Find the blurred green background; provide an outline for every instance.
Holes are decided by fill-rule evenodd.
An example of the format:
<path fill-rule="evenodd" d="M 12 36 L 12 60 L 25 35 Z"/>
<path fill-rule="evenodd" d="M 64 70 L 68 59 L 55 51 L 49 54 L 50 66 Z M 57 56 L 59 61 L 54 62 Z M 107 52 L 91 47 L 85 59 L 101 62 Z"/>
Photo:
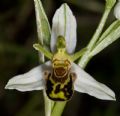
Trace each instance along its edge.
<path fill-rule="evenodd" d="M 14 76 L 25 72 L 29 70 L 33 67 L 39 64 L 37 51 L 32 48 L 33 43 L 37 42 L 37 32 L 36 27 L 34 5 L 33 0 L 0 0 L 0 116 L 44 116 L 44 103 L 43 98 L 42 91 L 38 91 L 26 92 L 22 93 L 15 90 L 9 91 L 11 90 L 5 90 L 4 88 L 9 79 Z M 120 97 L 120 39 L 119 39 L 91 60 L 85 70 L 90 74 L 97 80 L 105 84 L 115 91 L 117 100 L 116 102 L 112 101 L 107 101 L 99 100 L 95 98 L 88 95 L 75 92 L 75 93 L 71 101 L 69 101 L 63 113 L 63 116 L 120 116 L 120 105 L 119 101 Z M 77 50 L 78 50 L 86 46 L 89 41 L 97 26 L 102 14 L 104 10 L 104 6 L 105 2 L 104 0 L 43 0 L 43 5 L 47 14 L 49 20 L 51 25 L 53 14 L 57 8 L 64 2 L 68 3 L 72 10 L 77 20 L 77 36 L 78 40 L 77 44 Z M 112 11 L 107 22 L 106 27 L 115 19 Z"/>

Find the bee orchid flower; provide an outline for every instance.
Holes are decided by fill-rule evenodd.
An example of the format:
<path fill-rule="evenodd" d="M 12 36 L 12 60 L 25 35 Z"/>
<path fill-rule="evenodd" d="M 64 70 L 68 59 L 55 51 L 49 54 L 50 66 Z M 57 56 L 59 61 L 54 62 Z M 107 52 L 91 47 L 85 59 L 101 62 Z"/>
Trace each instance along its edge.
<path fill-rule="evenodd" d="M 26 91 L 41 90 L 45 89 L 47 93 L 49 98 L 51 99 L 52 95 L 57 100 L 58 97 L 65 100 L 68 100 L 69 98 L 63 99 L 68 95 L 63 95 L 65 94 L 69 94 L 71 93 L 67 91 L 74 90 L 78 92 L 85 93 L 86 93 L 99 99 L 106 100 L 115 100 L 115 95 L 113 91 L 110 88 L 103 84 L 97 81 L 78 65 L 73 62 L 76 60 L 84 53 L 85 49 L 82 50 L 78 52 L 74 53 L 76 45 L 77 40 L 76 33 L 76 20 L 72 12 L 67 4 L 63 4 L 56 12 L 53 18 L 53 22 L 51 34 L 51 40 L 50 44 L 51 52 L 46 50 L 42 45 L 38 44 L 34 44 L 34 48 L 45 54 L 44 55 L 50 60 L 32 69 L 28 72 L 27 73 L 16 76 L 9 80 L 6 86 L 4 87 L 7 89 L 15 89 L 19 91 L 25 92 Z M 49 77 L 54 78 L 51 82 L 54 80 L 56 82 L 55 84 L 56 88 L 52 88 L 49 85 L 48 79 Z M 68 80 L 72 84 L 70 88 L 68 87 L 66 91 L 68 92 L 65 92 L 63 88 L 62 89 L 63 83 L 68 83 Z M 49 95 L 50 89 L 57 89 L 55 90 L 53 95 L 52 92 Z M 69 79 L 68 78 L 72 79 L 72 83 Z M 63 74 L 65 78 L 63 80 Z M 57 93 L 58 91 L 58 87 L 59 89 L 59 93 Z M 61 85 L 59 84 L 62 83 Z"/>

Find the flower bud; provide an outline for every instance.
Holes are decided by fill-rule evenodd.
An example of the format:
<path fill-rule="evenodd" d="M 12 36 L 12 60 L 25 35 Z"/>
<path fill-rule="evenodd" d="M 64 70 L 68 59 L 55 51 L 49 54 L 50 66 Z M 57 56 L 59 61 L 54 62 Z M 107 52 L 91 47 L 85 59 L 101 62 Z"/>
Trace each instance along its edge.
<path fill-rule="evenodd" d="M 120 0 L 119 0 L 114 9 L 114 15 L 119 21 L 120 19 Z"/>

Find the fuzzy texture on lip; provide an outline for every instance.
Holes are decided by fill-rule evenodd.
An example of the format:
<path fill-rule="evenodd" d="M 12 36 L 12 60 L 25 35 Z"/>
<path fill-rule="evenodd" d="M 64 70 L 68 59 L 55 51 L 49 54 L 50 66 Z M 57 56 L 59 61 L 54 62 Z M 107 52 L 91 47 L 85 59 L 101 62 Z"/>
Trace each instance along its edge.
<path fill-rule="evenodd" d="M 60 77 L 59 76 L 61 77 L 65 75 L 66 73 L 66 71 L 64 67 L 59 67 L 54 69 L 55 71 L 56 76 Z"/>

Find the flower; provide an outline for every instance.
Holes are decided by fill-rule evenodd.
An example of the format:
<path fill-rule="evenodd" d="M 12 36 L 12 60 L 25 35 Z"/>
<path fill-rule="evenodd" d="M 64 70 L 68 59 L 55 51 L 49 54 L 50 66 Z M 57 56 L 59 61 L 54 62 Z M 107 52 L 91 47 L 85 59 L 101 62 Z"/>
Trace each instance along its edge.
<path fill-rule="evenodd" d="M 77 40 L 76 39 L 76 20 L 72 13 L 72 12 L 67 4 L 63 4 L 56 12 L 53 18 L 53 22 L 51 36 L 51 40 L 50 47 L 51 45 L 51 50 L 53 53 L 54 54 L 56 50 L 56 45 L 58 36 L 60 36 L 60 35 L 64 37 L 66 42 L 66 50 L 69 55 L 73 54 L 75 50 Z M 73 84 L 74 84 L 74 90 L 79 92 L 86 93 L 97 98 L 105 100 L 115 100 L 115 95 L 113 91 L 105 85 L 97 81 L 91 76 L 86 72 L 79 66 L 73 62 L 71 64 L 71 72 L 75 72 L 77 78 Z M 28 72 L 24 74 L 16 76 L 9 80 L 6 86 L 4 87 L 7 89 L 15 89 L 19 91 L 24 91 L 41 90 L 45 89 L 45 84 L 44 71 L 49 70 L 47 71 L 51 71 L 52 67 L 52 62 L 50 61 L 45 62 L 45 63 L 38 66 L 34 68 Z M 78 56 L 77 57 L 78 59 Z"/>
<path fill-rule="evenodd" d="M 114 10 L 114 15 L 119 21 L 120 19 L 120 0 L 118 0 L 118 2 L 115 7 Z"/>

